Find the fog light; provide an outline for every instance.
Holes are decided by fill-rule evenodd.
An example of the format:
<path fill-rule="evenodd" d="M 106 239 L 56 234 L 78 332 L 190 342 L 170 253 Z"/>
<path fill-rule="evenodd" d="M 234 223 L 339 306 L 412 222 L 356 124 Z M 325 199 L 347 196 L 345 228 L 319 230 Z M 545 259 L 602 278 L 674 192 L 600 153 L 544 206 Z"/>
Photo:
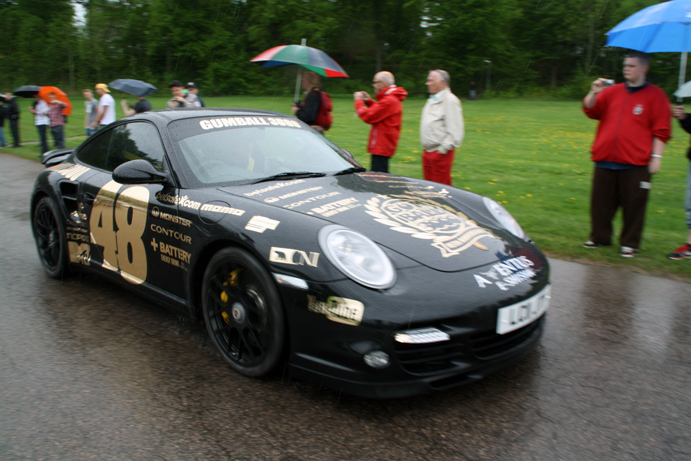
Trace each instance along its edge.
<path fill-rule="evenodd" d="M 384 368 L 389 365 L 389 355 L 382 351 L 371 351 L 364 356 L 365 363 L 371 367 L 378 369 Z"/>

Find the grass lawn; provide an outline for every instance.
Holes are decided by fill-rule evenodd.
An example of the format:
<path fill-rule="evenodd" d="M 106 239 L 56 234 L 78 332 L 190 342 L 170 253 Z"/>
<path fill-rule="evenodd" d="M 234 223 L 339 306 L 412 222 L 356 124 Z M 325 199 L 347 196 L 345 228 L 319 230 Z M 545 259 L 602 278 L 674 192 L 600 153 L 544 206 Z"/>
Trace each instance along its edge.
<path fill-rule="evenodd" d="M 667 146 L 661 172 L 655 176 L 647 213 L 647 219 L 642 248 L 637 258 L 625 259 L 618 255 L 618 246 L 589 250 L 580 245 L 588 239 L 589 227 L 588 209 L 592 167 L 589 150 L 597 123 L 584 116 L 577 101 L 525 100 L 494 100 L 462 101 L 467 132 L 462 146 L 457 150 L 453 174 L 454 186 L 488 196 L 502 203 L 517 219 L 526 231 L 548 255 L 559 258 L 615 266 L 691 281 L 691 261 L 670 261 L 665 256 L 684 242 L 687 231 L 684 222 L 683 204 L 688 163 L 684 155 L 690 137 L 674 122 L 673 138 Z M 351 98 L 334 98 L 334 123 L 327 137 L 351 152 L 366 167 L 371 166 L 366 147 L 369 127 L 355 116 Z M 418 178 L 422 177 L 418 131 L 423 99 L 409 99 L 404 104 L 404 124 L 397 152 L 390 164 L 391 173 Z M 209 107 L 246 107 L 290 113 L 290 97 L 243 97 L 203 98 Z M 73 114 L 65 128 L 69 146 L 77 146 L 83 139 L 83 101 L 75 98 Z M 37 141 L 37 134 L 28 106 L 32 100 L 20 99 L 22 142 Z M 4 152 L 38 160 L 38 146 L 26 144 L 18 149 L 4 148 Z M 164 108 L 167 97 L 149 98 L 154 108 Z M 122 116 L 119 104 L 124 94 L 114 94 L 118 105 L 118 117 Z M 621 216 L 615 217 L 615 233 L 621 229 Z M 5 136 L 9 137 L 9 126 L 5 123 Z"/>

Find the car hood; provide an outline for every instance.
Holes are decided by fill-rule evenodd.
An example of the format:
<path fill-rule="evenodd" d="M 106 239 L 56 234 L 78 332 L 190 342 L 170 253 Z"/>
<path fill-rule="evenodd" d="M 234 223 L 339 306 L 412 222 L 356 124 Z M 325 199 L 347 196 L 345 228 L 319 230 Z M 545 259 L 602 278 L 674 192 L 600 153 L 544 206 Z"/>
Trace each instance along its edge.
<path fill-rule="evenodd" d="M 225 192 L 278 208 L 344 226 L 362 233 L 381 245 L 399 253 L 423 265 L 442 271 L 460 271 L 527 254 L 539 254 L 530 243 L 517 238 L 501 227 L 486 209 L 480 195 L 436 183 L 378 173 L 364 173 L 261 183 L 249 186 L 220 188 Z"/>

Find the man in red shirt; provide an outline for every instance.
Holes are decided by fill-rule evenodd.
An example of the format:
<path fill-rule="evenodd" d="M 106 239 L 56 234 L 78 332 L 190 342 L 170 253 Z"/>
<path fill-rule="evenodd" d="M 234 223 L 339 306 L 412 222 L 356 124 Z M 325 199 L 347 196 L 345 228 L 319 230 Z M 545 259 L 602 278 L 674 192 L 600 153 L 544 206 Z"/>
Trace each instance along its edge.
<path fill-rule="evenodd" d="M 370 132 L 367 151 L 372 155 L 372 164 L 371 171 L 375 171 L 388 173 L 389 158 L 394 155 L 400 135 L 402 119 L 402 102 L 408 94 L 404 88 L 396 86 L 393 74 L 383 71 L 377 73 L 374 77 L 372 86 L 376 92 L 376 102 L 371 98 L 368 93 L 363 91 L 354 93 L 355 107 L 358 116 L 365 122 L 372 125 Z"/>
<path fill-rule="evenodd" d="M 633 51 L 625 58 L 623 72 L 626 82 L 610 86 L 606 79 L 600 78 L 594 81 L 589 92 L 583 100 L 583 110 L 588 117 L 599 121 L 596 137 L 591 150 L 592 159 L 595 163 L 591 195 L 591 237 L 584 245 L 587 249 L 612 244 L 612 221 L 618 208 L 622 208 L 623 226 L 620 236 L 620 254 L 624 257 L 634 257 L 642 239 L 646 207 L 653 174 L 659 172 L 665 144 L 670 138 L 670 104 L 664 92 L 658 87 L 647 82 L 646 75 L 649 68 L 649 57 L 644 53 Z"/>

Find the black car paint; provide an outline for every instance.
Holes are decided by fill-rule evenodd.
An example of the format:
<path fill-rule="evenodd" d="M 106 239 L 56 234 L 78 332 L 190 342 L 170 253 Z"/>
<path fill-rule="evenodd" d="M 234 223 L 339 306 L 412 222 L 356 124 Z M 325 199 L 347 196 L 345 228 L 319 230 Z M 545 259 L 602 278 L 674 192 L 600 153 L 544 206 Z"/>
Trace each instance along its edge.
<path fill-rule="evenodd" d="M 239 246 L 253 254 L 271 273 L 293 276 L 308 281 L 306 290 L 278 284 L 286 316 L 290 352 L 289 363 L 297 376 L 323 382 L 354 394 L 376 397 L 397 397 L 438 389 L 473 380 L 519 359 L 534 347 L 542 331 L 545 316 L 529 325 L 531 332 L 523 342 L 490 360 L 470 356 L 442 372 L 418 375 L 402 370 L 393 351 L 391 365 L 384 370 L 374 370 L 363 363 L 363 354 L 375 349 L 395 351 L 394 333 L 399 330 L 427 326 L 445 328 L 464 338 L 495 330 L 497 309 L 533 296 L 547 286 L 549 279 L 548 261 L 531 242 L 520 240 L 498 225 L 475 194 L 437 184 L 375 173 L 356 174 L 203 189 L 187 189 L 184 172 L 179 172 L 175 149 L 166 130 L 167 123 L 180 117 L 216 116 L 216 111 L 158 112 L 123 119 L 142 119 L 156 126 L 169 156 L 163 169 L 167 176 L 165 184 L 143 184 L 150 199 L 145 210 L 146 224 L 142 240 L 149 265 L 145 282 L 132 285 L 112 270 L 98 271 L 110 279 L 136 290 L 154 300 L 198 318 L 201 280 L 206 263 L 217 250 L 230 245 Z M 392 196 L 458 210 L 493 236 L 487 249 L 473 248 L 445 257 L 425 243 L 432 238 L 430 232 L 416 239 L 409 229 L 402 232 L 376 221 L 378 197 Z M 327 260 L 316 238 L 320 229 L 330 222 L 345 225 L 366 234 L 382 247 L 396 267 L 398 282 L 388 290 L 374 290 L 353 282 Z M 43 196 L 52 197 L 63 211 L 66 225 L 78 238 L 72 245 L 84 243 L 90 232 L 88 218 L 100 189 L 112 180 L 112 173 L 89 168 L 74 180 L 59 172 L 80 166 L 73 153 L 56 166 L 38 176 L 31 207 Z M 490 270 L 493 265 L 519 256 L 531 262 L 532 277 L 505 290 L 495 286 L 479 288 L 474 275 Z M 360 301 L 366 308 L 358 326 L 335 322 L 307 309 L 308 296 L 321 302 L 332 296 Z M 298 250 L 303 259 L 283 264 L 269 260 L 269 254 L 275 247 Z M 351 208 L 326 216 L 313 208 L 341 198 L 353 199 Z M 71 266 L 76 269 L 93 269 L 102 266 L 103 256 L 98 245 L 91 245 L 90 265 L 73 258 Z M 255 215 L 278 221 L 278 227 L 258 233 L 245 229 Z M 169 249 L 179 257 L 185 251 L 186 258 L 176 257 L 177 265 L 164 261 Z M 219 206 L 223 213 L 202 210 L 201 204 Z M 120 185 L 113 200 L 135 185 Z M 162 242 L 166 245 L 166 252 L 152 244 Z M 195 206 L 179 206 L 183 198 Z M 321 199 L 309 199 L 338 192 Z"/>

